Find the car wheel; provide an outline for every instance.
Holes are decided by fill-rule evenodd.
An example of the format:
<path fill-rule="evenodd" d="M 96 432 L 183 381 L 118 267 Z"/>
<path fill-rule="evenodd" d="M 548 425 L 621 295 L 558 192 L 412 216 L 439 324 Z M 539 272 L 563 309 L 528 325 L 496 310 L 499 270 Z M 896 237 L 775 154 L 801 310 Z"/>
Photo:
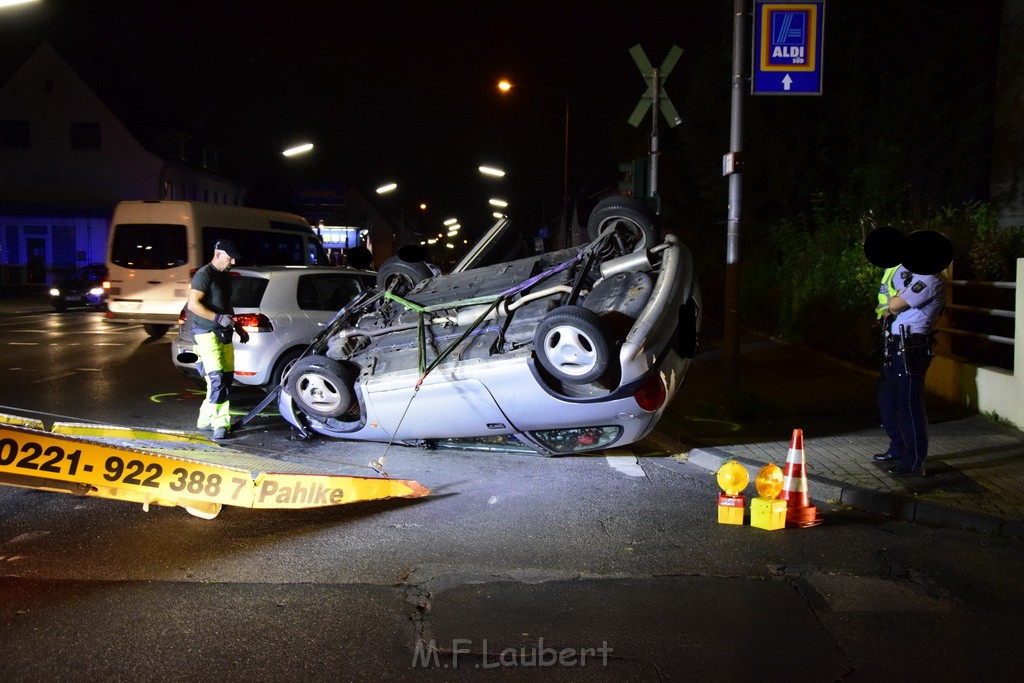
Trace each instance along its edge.
<path fill-rule="evenodd" d="M 345 414 L 355 404 L 354 381 L 354 371 L 335 360 L 324 356 L 315 355 L 302 358 L 293 364 L 287 376 L 287 385 L 289 392 L 301 410 L 316 417 L 334 418 Z"/>
<path fill-rule="evenodd" d="M 600 379 L 607 371 L 611 362 L 612 342 L 611 337 L 600 317 L 593 311 L 579 306 L 564 306 L 555 309 L 544 318 L 538 326 L 534 338 L 537 357 L 542 366 L 557 379 L 568 384 L 586 384 Z"/>
<path fill-rule="evenodd" d="M 628 197 L 611 197 L 600 202 L 591 213 L 587 225 L 589 238 L 593 241 L 609 230 L 614 233 L 613 243 L 619 245 L 623 253 L 631 253 L 638 250 L 652 248 L 658 241 L 657 216 L 644 201 Z"/>
<path fill-rule="evenodd" d="M 421 261 L 416 262 L 404 260 L 401 256 L 397 255 L 385 260 L 378 272 L 377 279 L 378 286 L 384 289 L 390 289 L 394 293 L 400 295 L 407 293 L 418 283 L 432 276 L 432 272 L 426 263 Z"/>
<path fill-rule="evenodd" d="M 154 339 L 158 339 L 164 336 L 169 329 L 169 325 L 155 324 L 143 324 L 144 329 L 149 336 Z"/>
<path fill-rule="evenodd" d="M 285 353 L 279 358 L 272 371 L 266 386 L 267 390 L 271 391 L 281 384 L 282 380 L 288 373 L 295 363 L 298 358 L 302 355 L 304 349 L 294 349 Z"/>

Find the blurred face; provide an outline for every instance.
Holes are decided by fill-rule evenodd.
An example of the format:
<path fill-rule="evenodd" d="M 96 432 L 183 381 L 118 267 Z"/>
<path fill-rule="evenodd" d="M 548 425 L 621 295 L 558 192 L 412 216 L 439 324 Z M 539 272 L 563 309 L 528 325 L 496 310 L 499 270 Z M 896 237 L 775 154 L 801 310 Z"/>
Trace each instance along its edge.
<path fill-rule="evenodd" d="M 220 250 L 215 250 L 213 258 L 211 262 L 217 270 L 224 271 L 229 270 L 231 266 L 235 264 L 235 259 L 228 255 L 227 252 Z"/>

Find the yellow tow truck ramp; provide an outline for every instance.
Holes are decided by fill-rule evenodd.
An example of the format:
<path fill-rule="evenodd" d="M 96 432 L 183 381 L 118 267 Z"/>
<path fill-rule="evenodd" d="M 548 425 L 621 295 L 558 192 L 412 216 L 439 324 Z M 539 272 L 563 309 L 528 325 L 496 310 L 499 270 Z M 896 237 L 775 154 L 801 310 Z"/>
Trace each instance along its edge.
<path fill-rule="evenodd" d="M 430 495 L 430 491 L 415 481 L 381 477 L 365 477 L 322 473 L 303 466 L 225 448 L 198 434 L 72 423 L 55 423 L 49 432 L 41 421 L 0 414 L 0 484 L 141 503 L 146 511 L 152 505 L 184 507 L 191 514 L 208 520 L 217 516 L 223 505 L 251 508 L 311 508 L 390 498 L 415 498 Z"/>

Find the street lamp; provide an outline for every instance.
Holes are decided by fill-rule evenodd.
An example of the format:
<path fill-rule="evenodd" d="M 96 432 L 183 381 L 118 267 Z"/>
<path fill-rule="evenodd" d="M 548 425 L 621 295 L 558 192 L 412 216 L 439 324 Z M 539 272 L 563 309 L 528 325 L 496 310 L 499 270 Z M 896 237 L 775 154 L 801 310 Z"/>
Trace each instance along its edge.
<path fill-rule="evenodd" d="M 566 88 L 565 96 L 564 135 L 563 166 L 563 182 L 562 213 L 561 217 L 562 223 L 562 229 L 566 231 L 567 240 L 571 241 L 568 231 L 567 220 L 567 203 L 569 195 L 568 188 L 568 161 L 569 139 L 569 92 Z M 497 87 L 502 94 L 508 94 L 515 87 L 508 79 L 503 79 L 498 82 Z M 543 87 L 541 86 L 530 86 L 533 87 Z"/>
<path fill-rule="evenodd" d="M 289 157 L 306 153 L 312 150 L 314 147 L 313 143 L 305 142 L 286 149 L 282 153 L 283 156 Z"/>
<path fill-rule="evenodd" d="M 500 178 L 505 176 L 505 171 L 501 169 L 493 167 L 483 165 L 479 167 L 480 174 L 482 174 Z"/>

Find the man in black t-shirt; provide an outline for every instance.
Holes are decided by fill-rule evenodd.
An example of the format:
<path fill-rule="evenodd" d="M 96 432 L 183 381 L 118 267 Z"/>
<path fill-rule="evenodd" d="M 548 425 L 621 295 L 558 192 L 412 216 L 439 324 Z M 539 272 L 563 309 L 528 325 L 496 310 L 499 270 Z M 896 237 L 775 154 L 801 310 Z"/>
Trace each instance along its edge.
<path fill-rule="evenodd" d="M 229 393 L 233 378 L 234 357 L 232 334 L 237 331 L 241 343 L 247 343 L 249 334 L 232 319 L 230 269 L 240 255 L 234 244 L 226 239 L 216 243 L 212 260 L 197 271 L 193 277 L 187 303 L 190 321 L 194 328 L 195 350 L 199 357 L 207 384 L 207 395 L 201 406 L 197 425 L 198 429 L 213 429 L 213 439 L 225 439 L 232 429 L 230 413 Z"/>

